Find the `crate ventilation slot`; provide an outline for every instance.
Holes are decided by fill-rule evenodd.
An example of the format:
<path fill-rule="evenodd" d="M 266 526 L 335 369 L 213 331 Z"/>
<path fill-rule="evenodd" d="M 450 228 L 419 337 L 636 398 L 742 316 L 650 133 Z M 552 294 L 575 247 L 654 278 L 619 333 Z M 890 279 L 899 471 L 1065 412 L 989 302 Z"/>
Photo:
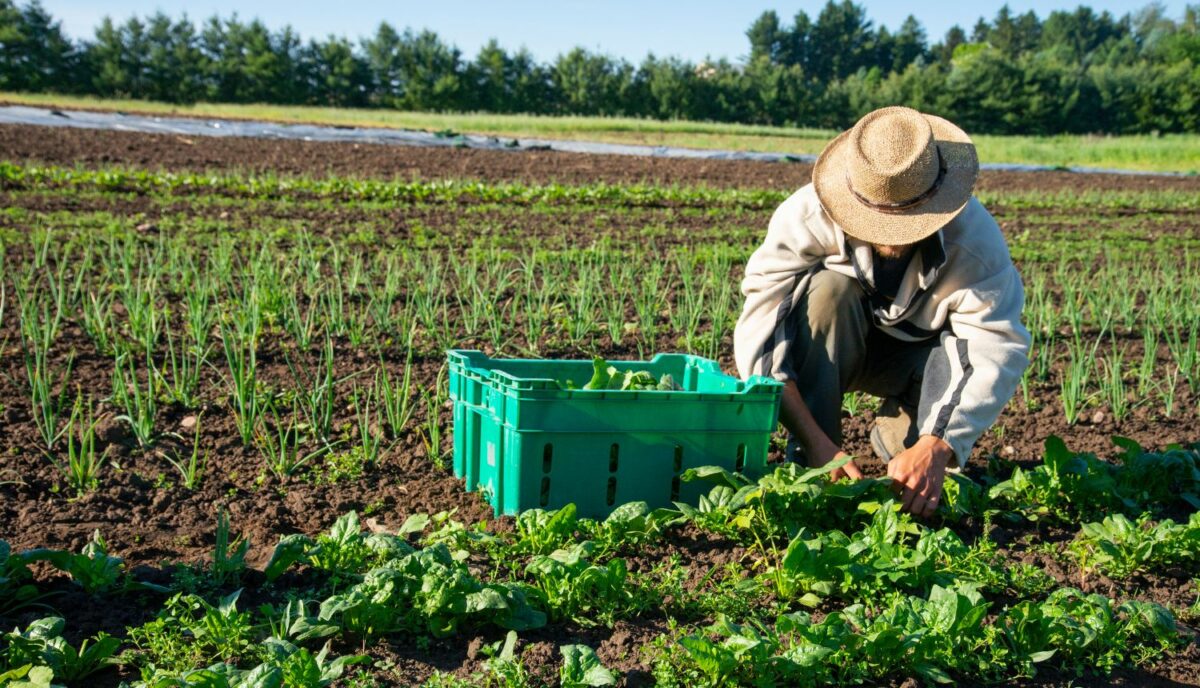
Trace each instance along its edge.
<path fill-rule="evenodd" d="M 680 475 L 683 463 L 682 459 L 683 455 L 683 449 L 681 445 L 675 445 L 674 449 L 673 468 L 674 475 L 672 476 L 670 498 L 673 502 L 679 500 L 681 481 Z"/>

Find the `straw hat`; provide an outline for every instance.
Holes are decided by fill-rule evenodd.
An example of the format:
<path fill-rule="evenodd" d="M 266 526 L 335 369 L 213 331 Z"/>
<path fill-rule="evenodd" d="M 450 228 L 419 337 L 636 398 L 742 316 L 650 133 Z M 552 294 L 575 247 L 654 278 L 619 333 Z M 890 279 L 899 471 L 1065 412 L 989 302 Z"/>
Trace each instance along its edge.
<path fill-rule="evenodd" d="M 932 234 L 950 222 L 965 206 L 971 195 L 978 171 L 978 157 L 972 140 L 960 129 L 946 120 L 905 107 L 887 107 L 869 113 L 827 145 L 814 165 L 813 182 L 820 202 L 830 216 L 847 234 L 867 242 L 884 245 L 902 245 L 914 243 Z"/>

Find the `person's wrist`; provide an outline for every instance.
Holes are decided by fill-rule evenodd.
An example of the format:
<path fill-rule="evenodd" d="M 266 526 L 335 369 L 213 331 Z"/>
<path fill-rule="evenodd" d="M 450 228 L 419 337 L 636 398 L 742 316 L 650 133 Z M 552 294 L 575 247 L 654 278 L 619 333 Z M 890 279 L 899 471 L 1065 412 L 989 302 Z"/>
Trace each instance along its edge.
<path fill-rule="evenodd" d="M 933 435 L 924 435 L 918 441 L 943 468 L 949 465 L 955 458 L 954 451 L 944 439 Z"/>

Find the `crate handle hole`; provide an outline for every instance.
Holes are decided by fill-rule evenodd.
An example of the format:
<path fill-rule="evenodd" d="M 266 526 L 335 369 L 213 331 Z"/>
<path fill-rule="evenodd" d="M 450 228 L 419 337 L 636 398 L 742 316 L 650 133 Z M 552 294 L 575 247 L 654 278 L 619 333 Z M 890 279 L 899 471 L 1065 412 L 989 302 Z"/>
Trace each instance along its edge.
<path fill-rule="evenodd" d="M 681 482 L 680 476 L 677 475 L 672 478 L 670 499 L 673 501 L 677 501 L 679 499 Z"/>
<path fill-rule="evenodd" d="M 611 445 L 609 455 L 609 473 L 615 473 L 618 469 L 619 445 L 615 443 Z"/>
<path fill-rule="evenodd" d="M 540 494 L 540 506 L 544 507 L 548 506 L 550 493 L 550 478 L 546 476 L 542 478 Z"/>
<path fill-rule="evenodd" d="M 553 446 L 550 442 L 544 445 L 543 456 L 543 463 L 542 468 L 544 474 L 550 474 L 552 467 Z"/>
<path fill-rule="evenodd" d="M 744 470 L 746 457 L 746 445 L 743 443 L 738 445 L 735 467 L 735 472 L 741 473 Z"/>
<path fill-rule="evenodd" d="M 674 454 L 673 471 L 678 474 L 682 469 L 683 453 L 683 449 L 681 445 L 676 445 L 674 449 Z"/>
<path fill-rule="evenodd" d="M 608 480 L 606 501 L 607 505 L 612 506 L 615 502 L 616 495 L 617 481 L 615 477 L 610 477 Z"/>

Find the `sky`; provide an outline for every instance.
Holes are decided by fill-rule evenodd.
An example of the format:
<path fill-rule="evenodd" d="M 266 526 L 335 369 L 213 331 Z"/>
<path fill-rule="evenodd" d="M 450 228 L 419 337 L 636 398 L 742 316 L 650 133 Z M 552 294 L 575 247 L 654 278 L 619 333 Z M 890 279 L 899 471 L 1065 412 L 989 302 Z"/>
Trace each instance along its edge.
<path fill-rule="evenodd" d="M 643 0 L 557 0 L 553 2 L 525 0 L 475 0 L 308 2 L 277 0 L 106 0 L 42 0 L 43 5 L 73 38 L 90 38 L 104 15 L 123 21 L 133 14 L 144 16 L 159 10 L 175 18 L 187 14 L 195 23 L 214 15 L 228 16 L 236 12 L 242 20 L 260 19 L 274 30 L 289 24 L 306 39 L 334 34 L 356 39 L 371 34 L 382 20 L 398 28 L 430 29 L 471 57 L 492 37 L 508 50 L 527 47 L 539 61 L 547 61 L 577 46 L 638 62 L 649 53 L 698 61 L 709 57 L 739 60 L 749 52 L 745 31 L 764 10 L 774 9 L 786 26 L 801 8 L 814 18 L 826 1 L 810 0 L 794 4 L 760 3 L 732 0 L 653 1 Z M 952 25 L 958 24 L 968 31 L 981 14 L 992 19 L 1003 1 L 967 2 L 960 0 L 912 0 L 905 2 L 860 1 L 875 24 L 896 29 L 910 12 L 923 24 L 931 43 L 940 39 Z M 1041 18 L 1054 9 L 1072 9 L 1081 2 L 1011 0 L 1008 4 L 1016 15 L 1033 8 Z M 1098 12 L 1106 9 L 1117 16 L 1143 8 L 1149 0 L 1096 0 L 1085 3 Z M 1162 2 L 1171 18 L 1182 17 L 1186 0 Z"/>

